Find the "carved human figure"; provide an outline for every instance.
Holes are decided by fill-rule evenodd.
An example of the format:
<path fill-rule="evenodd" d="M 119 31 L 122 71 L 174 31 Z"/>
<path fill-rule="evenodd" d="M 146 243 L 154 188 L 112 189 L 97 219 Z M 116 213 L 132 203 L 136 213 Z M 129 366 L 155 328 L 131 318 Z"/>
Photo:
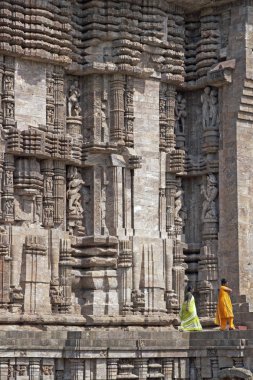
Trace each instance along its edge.
<path fill-rule="evenodd" d="M 47 123 L 51 123 L 51 125 L 54 121 L 54 109 L 50 108 L 48 109 L 47 110 Z"/>
<path fill-rule="evenodd" d="M 5 203 L 5 210 L 4 210 L 7 215 L 9 214 L 13 214 L 13 209 L 14 207 L 13 200 L 7 200 Z"/>
<path fill-rule="evenodd" d="M 6 171 L 6 185 L 8 186 L 12 186 L 13 184 L 13 176 L 12 172 L 8 171 Z"/>
<path fill-rule="evenodd" d="M 43 220 L 44 218 L 44 223 L 50 223 L 48 222 L 52 221 L 53 217 L 54 209 L 53 205 L 48 205 L 50 206 L 45 206 L 43 210 L 44 217 Z"/>
<path fill-rule="evenodd" d="M 53 182 L 52 183 L 52 178 L 48 176 L 47 176 L 45 180 L 45 183 L 46 193 L 48 193 L 52 192 Z"/>
<path fill-rule="evenodd" d="M 216 128 L 218 123 L 218 94 L 216 89 L 212 89 L 210 95 L 210 124 L 211 128 Z"/>
<path fill-rule="evenodd" d="M 80 191 L 83 185 L 84 185 L 84 181 L 82 179 L 81 175 L 78 171 L 77 168 L 74 168 L 73 173 L 70 178 L 70 179 L 67 192 L 68 206 L 69 215 L 74 215 L 78 216 L 82 215 L 83 211 L 83 209 L 80 200 L 81 196 Z"/>
<path fill-rule="evenodd" d="M 210 100 L 211 89 L 210 87 L 206 87 L 204 90 L 203 94 L 201 95 L 202 109 L 202 117 L 203 129 L 205 129 L 209 127 L 210 121 L 210 104 L 211 98 Z"/>
<path fill-rule="evenodd" d="M 79 103 L 80 93 L 79 87 L 78 85 L 78 81 L 75 81 L 70 87 L 69 91 L 68 102 L 68 116 L 79 116 L 81 111 L 81 108 Z"/>
<path fill-rule="evenodd" d="M 206 219 L 216 219 L 217 217 L 217 208 L 215 202 L 215 200 L 218 194 L 217 180 L 215 176 L 216 175 L 210 174 L 207 177 L 207 183 L 206 188 L 203 184 L 201 187 L 201 193 L 204 197 L 204 199 L 202 207 L 202 211 L 201 220 L 203 221 Z"/>
<path fill-rule="evenodd" d="M 179 214 L 183 206 L 183 197 L 184 191 L 180 188 L 179 188 L 176 193 L 175 196 L 175 204 L 174 202 L 175 207 L 174 212 L 175 220 L 180 221 L 182 221 L 182 219 L 180 215 Z"/>
<path fill-rule="evenodd" d="M 14 116 L 14 104 L 12 103 L 7 103 L 6 106 L 6 117 L 11 118 L 15 117 Z"/>
<path fill-rule="evenodd" d="M 12 76 L 8 75 L 6 77 L 5 75 L 4 82 L 4 87 L 5 91 L 13 91 L 14 87 L 14 78 Z"/>
<path fill-rule="evenodd" d="M 159 104 L 159 108 L 160 114 L 165 114 L 166 112 L 166 99 L 164 98 L 160 98 Z"/>
<path fill-rule="evenodd" d="M 184 133 L 185 131 L 185 120 L 187 116 L 186 107 L 186 100 L 180 93 L 176 95 L 175 112 L 175 132 L 178 133 Z"/>

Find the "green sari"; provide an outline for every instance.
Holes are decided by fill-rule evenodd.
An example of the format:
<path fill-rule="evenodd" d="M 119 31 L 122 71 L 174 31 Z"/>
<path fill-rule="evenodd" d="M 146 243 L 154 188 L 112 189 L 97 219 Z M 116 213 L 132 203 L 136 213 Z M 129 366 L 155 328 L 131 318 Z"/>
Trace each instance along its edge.
<path fill-rule="evenodd" d="M 195 300 L 193 295 L 191 295 L 191 297 L 188 301 L 184 301 L 184 302 L 181 308 L 179 315 L 181 322 L 181 326 L 180 324 L 179 330 L 184 331 L 201 331 L 202 327 L 198 318 L 195 304 Z"/>

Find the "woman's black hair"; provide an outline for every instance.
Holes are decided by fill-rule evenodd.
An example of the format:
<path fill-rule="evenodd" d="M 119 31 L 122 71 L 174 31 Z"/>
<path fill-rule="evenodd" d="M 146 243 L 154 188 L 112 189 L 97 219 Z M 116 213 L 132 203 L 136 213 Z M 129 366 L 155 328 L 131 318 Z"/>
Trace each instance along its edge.
<path fill-rule="evenodd" d="M 188 285 L 186 291 L 188 292 L 192 292 L 193 290 L 192 286 L 189 285 L 189 287 Z"/>
<path fill-rule="evenodd" d="M 224 278 L 222 279 L 221 280 L 221 285 L 226 285 L 227 284 L 227 280 Z"/>
<path fill-rule="evenodd" d="M 188 285 L 185 292 L 185 301 L 189 302 L 192 296 L 193 288 L 192 286 Z"/>

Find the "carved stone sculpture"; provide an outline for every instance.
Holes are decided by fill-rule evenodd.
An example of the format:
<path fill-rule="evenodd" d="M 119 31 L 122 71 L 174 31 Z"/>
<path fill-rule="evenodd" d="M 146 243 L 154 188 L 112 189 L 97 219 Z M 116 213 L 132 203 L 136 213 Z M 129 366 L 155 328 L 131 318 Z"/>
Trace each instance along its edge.
<path fill-rule="evenodd" d="M 204 90 L 203 94 L 201 95 L 202 109 L 202 119 L 203 129 L 205 129 L 209 127 L 210 123 L 210 95 L 211 91 L 210 87 L 206 87 Z"/>
<path fill-rule="evenodd" d="M 82 215 L 83 211 L 83 208 L 80 200 L 81 198 L 80 190 L 84 184 L 84 182 L 82 179 L 81 175 L 78 171 L 77 168 L 73 168 L 68 185 L 67 195 L 68 203 L 68 209 L 69 215 L 74 215 L 78 216 Z"/>
<path fill-rule="evenodd" d="M 175 196 L 175 209 L 174 213 L 175 217 L 175 220 L 180 221 L 182 221 L 182 217 L 180 216 L 180 212 L 183 206 L 183 198 L 184 192 L 183 190 L 179 188 L 176 193 Z"/>
<path fill-rule="evenodd" d="M 187 116 L 186 105 L 186 100 L 183 96 L 183 95 L 179 93 L 176 97 L 175 110 L 175 130 L 176 134 L 179 133 L 185 134 L 185 120 Z"/>
<path fill-rule="evenodd" d="M 207 219 L 217 219 L 217 207 L 215 202 L 216 196 L 217 198 L 218 192 L 217 180 L 215 176 L 216 175 L 210 174 L 207 177 L 207 183 L 206 188 L 203 184 L 201 187 L 201 193 L 204 197 L 202 208 L 201 220 L 204 221 Z"/>
<path fill-rule="evenodd" d="M 70 87 L 69 91 L 68 102 L 68 116 L 79 116 L 81 111 L 81 109 L 79 101 L 80 95 L 81 95 L 78 83 L 78 81 L 75 81 Z"/>
<path fill-rule="evenodd" d="M 218 97 L 217 90 L 213 88 L 209 87 L 205 87 L 203 94 L 201 95 L 202 109 L 202 118 L 203 128 L 204 130 L 209 128 L 214 129 L 218 128 Z"/>

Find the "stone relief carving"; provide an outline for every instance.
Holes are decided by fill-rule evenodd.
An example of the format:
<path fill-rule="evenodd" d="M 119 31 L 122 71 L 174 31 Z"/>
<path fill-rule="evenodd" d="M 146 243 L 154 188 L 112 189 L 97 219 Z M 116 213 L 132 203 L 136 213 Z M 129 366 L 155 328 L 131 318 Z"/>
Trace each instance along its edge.
<path fill-rule="evenodd" d="M 184 198 L 183 200 L 184 192 L 182 188 L 178 188 L 178 189 L 175 195 L 175 209 L 174 211 L 175 221 L 182 221 L 182 216 L 180 214 L 181 211 L 183 206 Z"/>
<path fill-rule="evenodd" d="M 4 90 L 7 91 L 13 91 L 14 89 L 14 77 L 10 75 L 6 75 L 4 78 Z"/>
<path fill-rule="evenodd" d="M 107 108 L 107 104 L 104 100 L 101 105 L 101 141 L 104 142 L 108 142 L 109 140 L 109 128 L 108 123 Z"/>
<path fill-rule="evenodd" d="M 78 81 L 74 81 L 74 83 L 70 86 L 68 100 L 68 115 L 69 117 L 73 116 L 75 117 L 80 115 L 81 111 L 81 109 L 79 101 L 81 93 L 80 92 Z"/>
<path fill-rule="evenodd" d="M 176 97 L 175 108 L 175 133 L 185 133 L 185 120 L 187 116 L 186 105 L 186 100 L 183 96 L 183 95 L 179 93 Z"/>
<path fill-rule="evenodd" d="M 69 215 L 74 215 L 79 216 L 83 214 L 83 208 L 80 199 L 81 199 L 81 195 L 80 191 L 82 187 L 84 184 L 84 182 L 81 175 L 78 171 L 76 167 L 70 167 L 69 172 L 69 180 L 67 193 L 68 205 L 68 211 Z"/>
<path fill-rule="evenodd" d="M 201 194 L 203 195 L 204 199 L 202 206 L 202 209 L 201 220 L 204 221 L 208 219 L 217 219 L 218 214 L 217 207 L 215 201 L 216 198 L 218 194 L 218 187 L 217 180 L 214 174 L 209 174 L 207 177 L 207 183 L 206 188 L 203 184 L 201 187 Z"/>
<path fill-rule="evenodd" d="M 207 128 L 216 129 L 218 126 L 218 94 L 217 89 L 213 89 L 210 87 L 206 87 L 204 90 L 203 94 L 201 95 L 202 109 L 202 119 L 203 129 L 209 129 Z"/>

